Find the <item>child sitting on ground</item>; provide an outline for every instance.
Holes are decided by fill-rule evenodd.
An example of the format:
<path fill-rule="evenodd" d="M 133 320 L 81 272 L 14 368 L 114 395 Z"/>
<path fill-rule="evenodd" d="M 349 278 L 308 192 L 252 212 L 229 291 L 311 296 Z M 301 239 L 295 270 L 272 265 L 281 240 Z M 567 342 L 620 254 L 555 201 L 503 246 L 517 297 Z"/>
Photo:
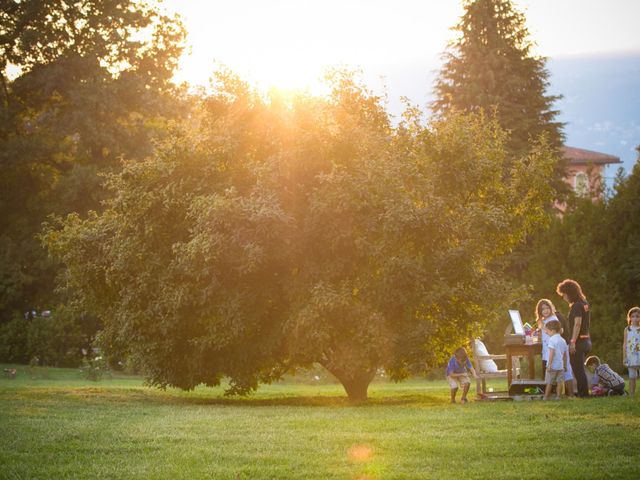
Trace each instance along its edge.
<path fill-rule="evenodd" d="M 591 356 L 586 359 L 585 364 L 586 369 L 593 374 L 592 387 L 592 392 L 594 391 L 596 386 L 598 386 L 603 389 L 605 395 L 625 395 L 625 383 L 623 378 L 615 372 L 606 364 L 601 364 L 600 359 L 596 356 Z"/>
<path fill-rule="evenodd" d="M 568 355 L 568 347 L 566 342 L 560 334 L 561 328 L 561 323 L 557 320 L 549 320 L 544 327 L 549 336 L 548 345 L 548 357 L 547 368 L 545 374 L 545 381 L 546 387 L 545 389 L 544 400 L 549 400 L 552 391 L 553 385 L 556 385 L 556 399 L 559 399 L 563 391 L 565 372 L 567 371 Z"/>
<path fill-rule="evenodd" d="M 461 403 L 467 403 L 467 395 L 470 385 L 470 380 L 468 374 L 471 373 L 475 379 L 477 375 L 464 348 L 460 347 L 454 353 L 448 363 L 446 371 L 446 376 L 451 388 L 451 403 L 456 403 L 456 395 L 459 387 L 463 388 L 462 389 Z"/>

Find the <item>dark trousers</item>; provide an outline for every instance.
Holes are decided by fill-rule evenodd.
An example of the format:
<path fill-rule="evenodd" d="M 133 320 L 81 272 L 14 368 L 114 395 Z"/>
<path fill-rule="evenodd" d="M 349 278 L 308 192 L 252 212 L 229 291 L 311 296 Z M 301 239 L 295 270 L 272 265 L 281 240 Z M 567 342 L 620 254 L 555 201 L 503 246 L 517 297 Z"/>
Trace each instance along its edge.
<path fill-rule="evenodd" d="M 617 385 L 609 390 L 609 395 L 624 395 L 625 391 L 625 384 L 623 383 L 618 385 Z"/>
<path fill-rule="evenodd" d="M 587 339 L 577 339 L 575 353 L 570 354 L 570 361 L 574 376 L 577 383 L 577 397 L 585 397 L 589 396 L 589 392 L 587 378 L 584 365 L 585 356 L 591 351 L 591 341 L 588 337 Z"/>

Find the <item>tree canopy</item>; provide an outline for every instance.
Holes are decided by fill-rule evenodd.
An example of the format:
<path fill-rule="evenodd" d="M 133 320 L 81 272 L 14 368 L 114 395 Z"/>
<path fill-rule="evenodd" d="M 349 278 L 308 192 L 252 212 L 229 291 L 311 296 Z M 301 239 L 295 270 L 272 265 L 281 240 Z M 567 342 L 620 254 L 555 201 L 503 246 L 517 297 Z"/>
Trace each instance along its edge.
<path fill-rule="evenodd" d="M 177 20 L 162 16 L 151 3 L 126 0 L 107 0 L 98 2 L 9 0 L 2 2 L 0 9 L 0 163 L 2 170 L 0 182 L 0 324 L 33 308 L 53 308 L 56 302 L 53 290 L 57 266 L 49 260 L 36 237 L 49 214 L 85 213 L 90 209 L 99 210 L 104 196 L 99 173 L 119 168 L 119 157 L 142 158 L 151 153 L 153 140 L 163 135 L 169 119 L 179 116 L 176 89 L 170 82 L 181 48 L 183 32 Z"/>
<path fill-rule="evenodd" d="M 481 115 L 453 115 L 446 121 L 423 126 L 410 111 L 399 127 L 393 127 L 379 99 L 347 73 L 338 71 L 331 79 L 331 96 L 263 97 L 231 75 L 221 75 L 214 94 L 204 99 L 189 128 L 175 134 L 143 162 L 126 161 L 122 171 L 107 178 L 111 196 L 104 211 L 83 219 L 75 214 L 50 229 L 46 239 L 51 251 L 66 263 L 66 283 L 86 310 L 98 313 L 104 322 L 102 346 L 137 358 L 154 385 L 192 388 L 200 383 L 216 386 L 224 376 L 230 378 L 230 393 L 244 393 L 296 366 L 319 362 L 336 376 L 352 400 L 362 400 L 377 369 L 383 367 L 395 380 L 442 362 L 453 345 L 461 344 L 510 297 L 510 286 L 501 279 L 499 258 L 520 242 L 542 217 L 552 194 L 545 177 L 554 164 L 550 147 L 541 142 L 515 165 L 506 150 L 507 136 L 495 120 Z"/>

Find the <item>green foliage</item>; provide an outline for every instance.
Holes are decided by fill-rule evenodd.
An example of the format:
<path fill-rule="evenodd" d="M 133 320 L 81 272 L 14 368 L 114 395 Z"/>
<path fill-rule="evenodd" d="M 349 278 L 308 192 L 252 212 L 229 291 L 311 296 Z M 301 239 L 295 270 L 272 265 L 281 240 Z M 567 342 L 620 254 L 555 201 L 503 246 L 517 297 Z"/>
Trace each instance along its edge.
<path fill-rule="evenodd" d="M 563 216 L 554 218 L 547 229 L 540 232 L 533 238 L 529 251 L 524 257 L 521 280 L 531 285 L 532 298 L 550 298 L 555 301 L 558 309 L 566 313 L 567 305 L 554 294 L 557 283 L 568 277 L 578 281 L 590 302 L 593 319 L 591 325 L 593 352 L 619 372 L 623 370 L 621 348 L 627 310 L 639 304 L 640 292 L 640 243 L 639 236 L 640 200 L 637 194 L 640 187 L 640 169 L 637 163 L 628 178 L 619 175 L 612 197 L 596 203 L 588 198 L 575 198 Z M 525 311 L 534 312 L 534 301 L 522 305 Z"/>
<path fill-rule="evenodd" d="M 380 366 L 396 380 L 439 363 L 510 298 L 511 288 L 501 278 L 497 259 L 518 244 L 545 217 L 544 207 L 552 197 L 544 175 L 552 169 L 553 157 L 545 143 L 538 145 L 514 166 L 505 148 L 506 135 L 493 120 L 481 116 L 455 116 L 424 128 L 410 119 L 394 130 L 379 100 L 354 80 L 352 74 L 335 72 L 331 97 L 262 98 L 228 73 L 221 73 L 216 92 L 202 103 L 198 125 L 165 142 L 153 156 L 141 162 L 126 162 L 122 172 L 107 178 L 112 195 L 104 212 L 84 219 L 75 214 L 47 232 L 46 240 L 52 253 L 62 259 L 67 267 L 65 282 L 87 311 L 97 312 L 105 325 L 100 344 L 108 351 L 118 351 L 140 362 L 153 385 L 192 388 L 200 383 L 216 386 L 224 375 L 230 378 L 230 393 L 245 393 L 275 379 L 292 366 L 320 363 L 339 379 L 352 399 L 366 399 L 366 388 Z"/>
<path fill-rule="evenodd" d="M 609 280 L 617 286 L 617 300 L 629 307 L 640 304 L 640 198 L 637 194 L 640 190 L 640 156 L 631 173 L 628 177 L 619 179 L 615 187 L 615 194 L 607 204 L 607 217 L 602 236 L 606 237 L 607 253 L 607 260 L 610 266 L 609 271 Z M 640 146 L 638 150 L 640 154 Z"/>
<path fill-rule="evenodd" d="M 48 317 L 37 316 L 31 319 L 17 317 L 0 325 L 0 361 L 20 363 L 28 363 L 34 358 L 38 359 L 37 364 L 59 366 L 79 366 L 82 356 L 82 349 L 90 349 L 97 325 L 92 325 L 88 319 L 78 316 L 68 308 L 60 307 L 52 316 Z"/>
<path fill-rule="evenodd" d="M 109 374 L 109 369 L 106 360 L 100 355 L 96 356 L 83 356 L 82 363 L 80 370 L 84 378 L 88 380 L 96 382 L 101 380 L 103 376 Z"/>
<path fill-rule="evenodd" d="M 27 363 L 31 357 L 27 351 L 27 332 L 25 320 L 20 318 L 16 318 L 1 325 L 0 326 L 0 357 L 4 362 Z"/>
<path fill-rule="evenodd" d="M 507 142 L 508 151 L 521 154 L 529 150 L 532 141 L 543 135 L 554 149 L 559 149 L 563 143 L 562 124 L 556 120 L 559 111 L 553 110 L 553 103 L 560 97 L 545 94 L 549 85 L 548 72 L 545 67 L 546 58 L 532 56 L 533 43 L 529 38 L 524 15 L 516 10 L 511 0 L 465 0 L 465 12 L 455 30 L 459 36 L 450 43 L 443 57 L 445 62 L 435 85 L 436 100 L 431 104 L 435 115 L 446 117 L 453 111 L 476 112 L 480 110 L 495 112 L 500 125 L 510 133 Z M 555 183 L 553 187 L 563 192 L 564 165 L 558 152 L 554 173 Z"/>
<path fill-rule="evenodd" d="M 119 168 L 118 157 L 141 158 L 150 153 L 152 142 L 166 131 L 169 119 L 180 116 L 179 92 L 169 81 L 181 50 L 183 32 L 179 23 L 158 13 L 156 5 L 126 0 L 108 0 L 99 2 L 23 1 L 9 0 L 0 6 L 0 83 L 0 164 L 3 174 L 0 181 L 0 324 L 33 308 L 47 308 L 61 301 L 52 290 L 58 265 L 47 258 L 37 237 L 43 221 L 51 214 L 85 213 L 90 209 L 100 209 L 104 194 L 98 174 Z"/>

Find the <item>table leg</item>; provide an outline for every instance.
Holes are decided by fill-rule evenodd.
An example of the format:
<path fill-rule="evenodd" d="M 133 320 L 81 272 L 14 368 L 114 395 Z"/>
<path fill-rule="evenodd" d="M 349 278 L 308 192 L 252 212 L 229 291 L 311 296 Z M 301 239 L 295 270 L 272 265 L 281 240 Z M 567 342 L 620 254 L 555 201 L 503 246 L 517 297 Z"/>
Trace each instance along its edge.
<path fill-rule="evenodd" d="M 533 354 L 529 352 L 527 352 L 527 360 L 529 363 L 529 377 L 531 380 L 535 380 L 536 376 L 536 366 L 533 362 Z"/>
<path fill-rule="evenodd" d="M 530 379 L 535 379 L 535 368 L 534 357 L 532 353 L 529 353 L 528 356 Z"/>
<path fill-rule="evenodd" d="M 508 377 L 508 387 L 509 389 L 512 383 L 512 372 L 513 368 L 512 357 L 508 350 L 507 349 L 506 357 Z"/>

